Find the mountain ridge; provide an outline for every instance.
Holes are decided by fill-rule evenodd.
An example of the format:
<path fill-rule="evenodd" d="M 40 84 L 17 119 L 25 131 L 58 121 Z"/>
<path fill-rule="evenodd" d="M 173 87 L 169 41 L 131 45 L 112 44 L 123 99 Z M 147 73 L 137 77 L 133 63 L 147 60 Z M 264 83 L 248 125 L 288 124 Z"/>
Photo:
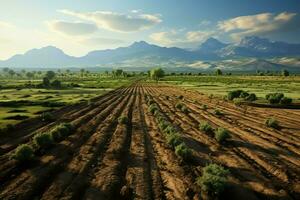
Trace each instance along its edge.
<path fill-rule="evenodd" d="M 209 38 L 198 46 L 198 48 L 193 50 L 188 50 L 177 47 L 162 47 L 158 45 L 148 43 L 144 41 L 137 41 L 126 47 L 119 47 L 114 49 L 96 50 L 92 51 L 81 57 L 76 57 L 65 54 L 62 50 L 54 46 L 48 46 L 37 49 L 32 49 L 22 54 L 17 54 L 6 60 L 0 62 L 0 67 L 82 67 L 100 66 L 115 63 L 126 62 L 128 63 L 132 60 L 158 60 L 162 62 L 180 61 L 181 62 L 195 62 L 200 60 L 207 61 L 215 61 L 227 59 L 248 58 L 257 58 L 261 59 L 266 58 L 282 56 L 300 56 L 300 44 L 292 44 L 283 42 L 273 41 L 255 36 L 247 36 L 237 43 L 224 43 L 214 38 Z"/>

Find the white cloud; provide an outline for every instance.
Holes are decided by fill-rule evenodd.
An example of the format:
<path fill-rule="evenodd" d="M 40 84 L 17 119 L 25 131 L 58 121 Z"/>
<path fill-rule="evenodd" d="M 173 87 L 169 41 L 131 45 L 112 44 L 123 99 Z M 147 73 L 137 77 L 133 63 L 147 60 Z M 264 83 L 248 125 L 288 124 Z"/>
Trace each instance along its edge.
<path fill-rule="evenodd" d="M 16 27 L 12 24 L 7 22 L 1 21 L 0 22 L 0 26 L 1 30 L 3 28 L 13 28 Z"/>
<path fill-rule="evenodd" d="M 48 27 L 53 31 L 65 34 L 66 35 L 76 36 L 90 34 L 96 32 L 98 29 L 96 25 L 87 23 L 77 22 L 69 22 L 57 20 L 53 21 L 51 21 L 47 22 Z"/>
<path fill-rule="evenodd" d="M 241 16 L 227 20 L 218 22 L 218 28 L 223 31 L 228 32 L 234 39 L 238 39 L 244 36 L 251 35 L 265 35 L 263 36 L 270 35 L 294 30 L 299 28 L 299 23 L 300 21 L 296 13 L 283 12 L 278 14 L 267 13 L 263 13 L 255 15 Z"/>
<path fill-rule="evenodd" d="M 133 32 L 148 29 L 155 25 L 160 23 L 162 21 L 158 15 L 142 14 L 135 15 L 133 16 L 125 14 L 118 13 L 107 11 L 85 12 L 76 12 L 68 10 L 59 10 L 59 12 L 82 19 L 89 21 L 91 21 L 95 23 L 100 27 L 108 30 L 120 32 Z"/>
<path fill-rule="evenodd" d="M 135 9 L 130 11 L 133 13 L 140 13 L 142 11 L 139 9 L 135 10 L 137 9 Z"/>
<path fill-rule="evenodd" d="M 185 47 L 198 46 L 199 44 L 200 43 L 204 41 L 210 37 L 215 36 L 215 32 L 213 31 L 190 31 L 186 32 L 171 30 L 172 31 L 167 31 L 154 33 L 150 35 L 150 38 L 155 42 L 162 45 L 169 46 L 176 46 Z"/>
<path fill-rule="evenodd" d="M 199 24 L 199 26 L 207 26 L 211 24 L 211 21 L 206 20 L 202 20 Z"/>

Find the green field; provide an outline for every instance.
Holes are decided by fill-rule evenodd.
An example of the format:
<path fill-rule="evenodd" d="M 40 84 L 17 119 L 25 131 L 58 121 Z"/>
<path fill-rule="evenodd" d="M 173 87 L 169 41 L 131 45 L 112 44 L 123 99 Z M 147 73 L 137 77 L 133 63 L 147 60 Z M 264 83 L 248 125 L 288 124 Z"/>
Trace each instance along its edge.
<path fill-rule="evenodd" d="M 120 77 L 116 78 L 111 76 L 98 73 L 85 74 L 83 77 L 81 73 L 74 73 L 68 76 L 64 75 L 64 76 L 57 74 L 55 79 L 61 81 L 62 87 L 58 89 L 54 88 L 42 88 L 38 86 L 42 81 L 43 75 L 39 76 L 38 75 L 33 79 L 29 80 L 23 77 L 14 77 L 2 76 L 0 80 L 0 129 L 5 127 L 9 124 L 13 125 L 27 118 L 30 118 L 38 116 L 45 111 L 57 109 L 65 105 L 69 105 L 84 101 L 87 101 L 92 98 L 103 94 L 113 89 L 130 84 L 135 78 L 128 78 Z M 13 119 L 16 117 L 21 119 Z"/>
<path fill-rule="evenodd" d="M 279 76 L 242 76 L 232 75 L 230 76 L 167 76 L 162 79 L 162 82 L 176 85 L 182 87 L 196 90 L 208 95 L 212 94 L 222 96 L 226 95 L 230 91 L 240 89 L 253 93 L 255 93 L 258 97 L 262 97 L 264 98 L 266 94 L 275 92 L 279 92 L 283 93 L 288 97 L 299 100 L 300 98 L 300 76 L 281 77 Z"/>

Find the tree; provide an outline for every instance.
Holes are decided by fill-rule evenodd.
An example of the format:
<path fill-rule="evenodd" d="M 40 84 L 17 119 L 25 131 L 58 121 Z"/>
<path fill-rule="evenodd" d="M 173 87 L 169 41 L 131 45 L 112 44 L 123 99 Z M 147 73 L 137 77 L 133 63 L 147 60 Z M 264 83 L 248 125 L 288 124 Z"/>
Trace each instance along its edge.
<path fill-rule="evenodd" d="M 161 68 L 155 68 L 151 70 L 150 73 L 150 77 L 155 80 L 157 81 L 161 78 L 164 77 L 165 73 Z"/>
<path fill-rule="evenodd" d="M 80 69 L 81 77 L 85 76 L 84 75 L 85 69 Z"/>
<path fill-rule="evenodd" d="M 34 76 L 35 75 L 31 72 L 27 72 L 26 75 L 26 76 L 28 79 L 32 79 Z"/>
<path fill-rule="evenodd" d="M 9 70 L 10 69 L 6 67 L 2 69 L 4 73 L 7 73 Z"/>
<path fill-rule="evenodd" d="M 283 69 L 281 73 L 282 75 L 283 76 L 289 76 L 289 71 L 284 69 L 284 71 Z"/>
<path fill-rule="evenodd" d="M 51 71 L 47 71 L 46 73 L 46 77 L 50 80 L 54 78 L 56 74 L 54 73 L 56 72 Z"/>
<path fill-rule="evenodd" d="M 15 71 L 11 70 L 9 70 L 8 73 L 12 78 L 16 73 Z"/>
<path fill-rule="evenodd" d="M 59 80 L 55 80 L 51 83 L 52 87 L 59 89 L 62 87 L 61 82 Z"/>
<path fill-rule="evenodd" d="M 217 75 L 222 75 L 224 73 L 219 69 L 217 69 L 215 73 Z"/>
<path fill-rule="evenodd" d="M 50 80 L 46 77 L 44 77 L 43 80 L 43 86 L 45 87 L 49 87 L 50 85 Z"/>

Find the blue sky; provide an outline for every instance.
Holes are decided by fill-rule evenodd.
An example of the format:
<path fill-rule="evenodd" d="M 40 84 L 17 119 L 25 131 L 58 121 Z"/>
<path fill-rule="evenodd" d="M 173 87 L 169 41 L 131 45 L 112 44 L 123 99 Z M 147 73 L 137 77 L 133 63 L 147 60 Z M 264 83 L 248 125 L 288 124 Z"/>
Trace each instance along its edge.
<path fill-rule="evenodd" d="M 41 0 L 11 0 L 1 2 L 0 9 L 0 59 L 5 59 L 17 53 L 23 53 L 29 49 L 52 45 L 62 49 L 68 54 L 76 56 L 81 56 L 92 50 L 111 48 L 128 45 L 135 41 L 144 40 L 148 42 L 164 46 L 175 46 L 187 48 L 194 48 L 211 36 L 226 42 L 238 42 L 243 36 L 255 35 L 277 40 L 300 43 L 300 2 L 296 0 L 200 0 L 133 0 L 129 1 L 123 0 L 53 0 L 49 1 Z"/>

